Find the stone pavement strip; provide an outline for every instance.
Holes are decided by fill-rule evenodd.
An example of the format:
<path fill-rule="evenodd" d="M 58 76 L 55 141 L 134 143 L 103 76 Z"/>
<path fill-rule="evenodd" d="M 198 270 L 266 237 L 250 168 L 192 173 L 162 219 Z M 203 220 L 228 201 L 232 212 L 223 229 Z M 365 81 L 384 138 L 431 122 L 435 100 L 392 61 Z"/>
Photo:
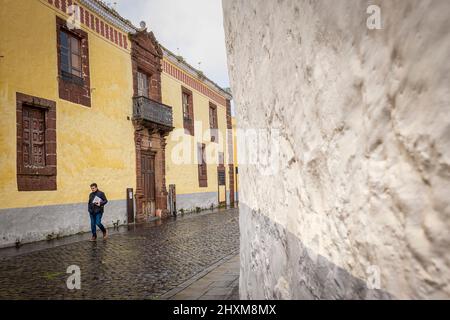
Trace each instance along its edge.
<path fill-rule="evenodd" d="M 196 214 L 192 214 L 138 226 L 132 226 L 126 231 L 113 234 L 105 241 L 90 242 L 86 240 L 73 242 L 66 241 L 59 245 L 59 240 L 47 247 L 39 244 L 25 245 L 14 253 L 14 249 L 0 250 L 0 299 L 156 299 L 190 279 L 216 266 L 226 258 L 236 254 L 239 249 L 239 213 L 237 209 L 228 209 Z M 67 286 L 68 275 L 67 270 L 70 265 L 80 266 L 81 274 L 81 290 L 70 290 Z M 223 281 L 222 285 L 227 286 L 231 280 L 236 280 L 236 275 L 225 274 L 229 271 L 224 269 Z M 218 289 L 207 294 L 219 293 Z M 221 263 L 220 268 L 225 268 L 226 264 Z"/>
<path fill-rule="evenodd" d="M 239 252 L 226 257 L 197 275 L 161 296 L 159 299 L 178 300 L 239 300 Z"/>

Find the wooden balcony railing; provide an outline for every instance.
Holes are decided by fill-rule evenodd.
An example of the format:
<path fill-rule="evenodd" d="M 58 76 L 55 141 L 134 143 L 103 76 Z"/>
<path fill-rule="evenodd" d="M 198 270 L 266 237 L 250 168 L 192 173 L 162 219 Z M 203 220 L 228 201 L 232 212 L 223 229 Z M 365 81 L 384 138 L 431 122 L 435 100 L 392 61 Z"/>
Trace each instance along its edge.
<path fill-rule="evenodd" d="M 171 107 L 148 98 L 143 96 L 133 97 L 133 118 L 148 121 L 171 128 L 173 125 L 173 113 Z"/>

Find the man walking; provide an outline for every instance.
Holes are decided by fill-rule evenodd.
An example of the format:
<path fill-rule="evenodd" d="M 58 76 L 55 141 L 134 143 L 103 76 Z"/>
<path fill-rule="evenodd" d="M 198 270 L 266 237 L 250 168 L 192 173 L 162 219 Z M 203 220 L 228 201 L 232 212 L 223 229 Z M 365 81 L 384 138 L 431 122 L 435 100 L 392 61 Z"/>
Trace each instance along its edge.
<path fill-rule="evenodd" d="M 92 237 L 90 241 L 96 241 L 97 237 L 96 230 L 97 225 L 103 233 L 103 239 L 107 239 L 107 232 L 106 228 L 102 225 L 101 221 L 104 210 L 104 206 L 108 201 L 104 193 L 98 189 L 97 183 L 92 183 L 90 186 L 92 192 L 91 192 L 89 196 L 88 209 L 90 216 Z"/>

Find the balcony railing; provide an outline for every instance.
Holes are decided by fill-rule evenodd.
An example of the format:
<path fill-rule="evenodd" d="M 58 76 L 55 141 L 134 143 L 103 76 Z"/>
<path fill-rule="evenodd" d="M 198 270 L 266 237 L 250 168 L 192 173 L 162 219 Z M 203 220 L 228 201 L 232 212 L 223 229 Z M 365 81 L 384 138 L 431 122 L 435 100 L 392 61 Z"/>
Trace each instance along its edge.
<path fill-rule="evenodd" d="M 140 119 L 152 122 L 161 125 L 168 127 L 172 127 L 173 121 L 173 117 L 172 108 L 168 106 L 143 96 L 133 97 L 133 115 L 134 119 Z"/>

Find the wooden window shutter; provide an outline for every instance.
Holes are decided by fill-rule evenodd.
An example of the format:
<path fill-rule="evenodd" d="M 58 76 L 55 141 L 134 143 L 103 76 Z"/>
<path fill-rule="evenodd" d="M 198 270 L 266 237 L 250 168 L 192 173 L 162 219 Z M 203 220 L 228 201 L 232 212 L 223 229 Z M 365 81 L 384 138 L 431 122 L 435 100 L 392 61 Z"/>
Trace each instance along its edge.
<path fill-rule="evenodd" d="M 192 91 L 189 90 L 183 87 L 182 88 L 182 97 L 183 119 L 183 126 L 185 130 L 185 133 L 193 136 L 195 135 L 194 128 L 194 119 L 193 100 L 193 96 Z"/>
<path fill-rule="evenodd" d="M 16 93 L 16 103 L 17 153 L 16 157 L 17 171 L 17 183 L 18 191 L 33 191 L 56 190 L 57 159 L 56 148 L 56 102 L 20 93 Z"/>
<path fill-rule="evenodd" d="M 199 187 L 207 187 L 207 164 L 205 160 L 205 144 L 200 144 L 199 142 L 198 147 L 198 173 Z"/>
<path fill-rule="evenodd" d="M 23 107 L 23 158 L 24 160 L 22 165 L 39 168 L 45 167 L 45 111 L 39 108 Z"/>
<path fill-rule="evenodd" d="M 218 142 L 218 129 L 217 110 L 217 106 L 211 103 L 209 103 L 209 116 L 210 128 L 211 142 Z"/>

